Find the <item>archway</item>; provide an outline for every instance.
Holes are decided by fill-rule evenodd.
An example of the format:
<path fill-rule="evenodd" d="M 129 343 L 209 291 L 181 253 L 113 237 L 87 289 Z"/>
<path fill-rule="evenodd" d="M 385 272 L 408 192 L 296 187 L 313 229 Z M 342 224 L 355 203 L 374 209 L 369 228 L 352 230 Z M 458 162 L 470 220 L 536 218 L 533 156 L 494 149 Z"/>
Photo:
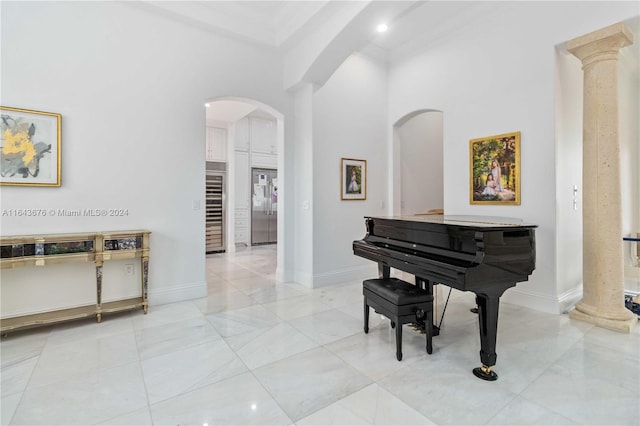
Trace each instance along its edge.
<path fill-rule="evenodd" d="M 443 112 L 430 109 L 420 109 L 407 114 L 397 120 L 393 127 L 393 165 L 392 169 L 393 179 L 392 189 L 393 215 L 411 215 L 425 212 L 432 209 L 442 209 L 444 205 L 443 180 Z"/>
<path fill-rule="evenodd" d="M 222 107 L 222 111 L 226 111 L 228 115 L 227 122 L 235 122 L 253 112 L 258 111 L 274 118 L 276 122 L 276 131 L 277 171 L 279 182 L 284 182 L 286 178 L 285 162 L 284 123 L 284 116 L 281 112 L 270 106 L 254 99 L 239 97 L 221 97 L 208 100 L 207 105 Z M 285 191 L 285 185 L 280 185 L 278 191 L 277 240 L 277 263 L 276 278 L 281 282 L 284 278 L 286 245 L 285 244 L 285 221 L 287 201 L 287 195 Z M 233 202 L 227 202 L 227 219 L 224 231 L 228 237 L 228 245 L 229 251 L 235 251 L 235 207 Z M 227 139 L 227 176 L 234 176 L 236 167 L 234 155 L 234 137 L 235 127 L 232 123 L 229 127 L 229 133 Z M 235 194 L 234 179 L 228 179 L 227 194 Z"/>

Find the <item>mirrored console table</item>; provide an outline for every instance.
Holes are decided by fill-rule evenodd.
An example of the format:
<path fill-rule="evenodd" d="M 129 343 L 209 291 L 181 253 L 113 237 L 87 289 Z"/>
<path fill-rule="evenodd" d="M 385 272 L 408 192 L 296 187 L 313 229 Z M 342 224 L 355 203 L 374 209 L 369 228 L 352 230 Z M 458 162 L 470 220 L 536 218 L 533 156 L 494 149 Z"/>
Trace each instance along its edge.
<path fill-rule="evenodd" d="M 0 268 L 41 267 L 52 264 L 75 262 L 94 262 L 96 270 L 96 304 L 78 306 L 39 313 L 4 318 L 0 318 L 0 332 L 4 333 L 30 327 L 95 316 L 98 323 L 102 321 L 102 314 L 142 308 L 146 315 L 148 308 L 148 291 L 149 231 L 143 230 L 130 231 L 37 235 L 0 237 Z M 141 268 L 141 296 L 102 303 L 103 266 L 105 261 L 120 259 L 134 259 L 139 257 Z M 18 285 L 18 283 L 3 280 L 2 286 Z"/>

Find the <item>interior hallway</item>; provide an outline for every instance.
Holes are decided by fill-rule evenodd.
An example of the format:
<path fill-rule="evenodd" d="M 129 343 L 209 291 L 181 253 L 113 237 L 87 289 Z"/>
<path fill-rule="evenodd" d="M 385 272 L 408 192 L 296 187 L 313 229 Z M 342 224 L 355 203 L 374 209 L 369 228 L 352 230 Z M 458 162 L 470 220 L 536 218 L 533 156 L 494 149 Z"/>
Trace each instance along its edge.
<path fill-rule="evenodd" d="M 388 321 L 372 314 L 369 335 L 363 334 L 361 282 L 353 282 L 312 290 L 296 284 L 275 283 L 275 246 L 261 246 L 230 253 L 207 256 L 208 298 L 151 307 L 147 316 L 140 311 L 105 317 L 102 323 L 83 321 L 10 334 L 0 343 L 2 366 L 2 424 L 86 425 L 289 424 L 471 424 L 516 425 L 580 424 L 637 425 L 640 417 L 640 326 L 631 334 L 614 333 L 588 324 L 503 303 L 499 317 L 497 382 L 481 382 L 470 371 L 479 364 L 479 341 L 476 316 L 468 311 L 474 304 L 473 294 L 454 292 L 448 307 L 441 335 L 434 338 L 434 354 L 426 355 L 423 337 L 405 326 L 402 363 L 395 360 L 395 336 Z"/>

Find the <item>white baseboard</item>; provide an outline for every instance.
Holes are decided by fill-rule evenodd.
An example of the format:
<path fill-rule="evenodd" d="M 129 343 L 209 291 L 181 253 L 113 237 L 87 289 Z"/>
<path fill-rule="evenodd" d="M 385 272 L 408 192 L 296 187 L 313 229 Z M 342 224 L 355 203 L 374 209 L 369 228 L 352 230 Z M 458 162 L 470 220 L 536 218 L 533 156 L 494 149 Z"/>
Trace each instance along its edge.
<path fill-rule="evenodd" d="M 162 289 L 149 290 L 148 297 L 150 306 L 167 304 L 181 301 L 190 300 L 206 297 L 207 295 L 207 285 L 206 281 L 193 283 Z"/>
<path fill-rule="evenodd" d="M 276 280 L 279 282 L 288 282 L 295 281 L 295 275 L 294 271 L 280 268 L 277 268 L 276 271 L 275 276 L 276 274 Z"/>
<path fill-rule="evenodd" d="M 579 301 L 580 301 L 583 295 L 583 287 L 581 282 L 580 285 L 576 286 L 575 288 L 565 292 L 559 296 L 558 302 L 559 304 L 559 312 L 564 313 L 570 311 L 573 306 Z"/>
<path fill-rule="evenodd" d="M 377 264 L 369 265 L 342 269 L 340 270 L 317 274 L 314 274 L 313 278 L 312 287 L 317 288 L 344 282 L 361 280 L 369 278 L 378 278 Z"/>
<path fill-rule="evenodd" d="M 542 295 L 521 290 L 517 288 L 510 288 L 504 293 L 500 299 L 501 301 L 547 313 L 559 314 L 563 311 L 560 306 L 560 302 L 558 299 Z"/>
<path fill-rule="evenodd" d="M 313 288 L 313 282 L 312 275 L 301 271 L 294 271 L 294 275 L 293 280 L 297 283 L 309 288 Z"/>
<path fill-rule="evenodd" d="M 340 283 L 376 277 L 378 276 L 377 267 L 374 263 L 374 265 L 370 265 L 351 268 L 347 268 L 340 270 L 316 274 L 313 275 L 299 271 L 294 271 L 293 276 L 293 281 L 306 287 L 311 288 L 318 288 Z"/>

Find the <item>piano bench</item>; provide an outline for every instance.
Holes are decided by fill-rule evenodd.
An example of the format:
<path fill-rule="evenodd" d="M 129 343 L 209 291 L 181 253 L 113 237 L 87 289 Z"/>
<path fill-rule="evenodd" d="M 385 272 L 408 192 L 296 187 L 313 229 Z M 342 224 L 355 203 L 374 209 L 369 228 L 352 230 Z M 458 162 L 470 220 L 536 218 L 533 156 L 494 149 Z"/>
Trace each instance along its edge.
<path fill-rule="evenodd" d="M 424 315 L 426 342 L 426 349 L 428 354 L 432 354 L 432 340 L 433 332 L 432 328 L 433 316 L 433 297 L 427 291 L 409 283 L 396 278 L 370 279 L 363 281 L 364 311 L 364 332 L 369 333 L 369 307 L 390 319 L 392 327 L 396 328 L 396 355 L 399 362 L 402 358 L 402 325 L 408 323 L 417 323 L 420 316 Z"/>

